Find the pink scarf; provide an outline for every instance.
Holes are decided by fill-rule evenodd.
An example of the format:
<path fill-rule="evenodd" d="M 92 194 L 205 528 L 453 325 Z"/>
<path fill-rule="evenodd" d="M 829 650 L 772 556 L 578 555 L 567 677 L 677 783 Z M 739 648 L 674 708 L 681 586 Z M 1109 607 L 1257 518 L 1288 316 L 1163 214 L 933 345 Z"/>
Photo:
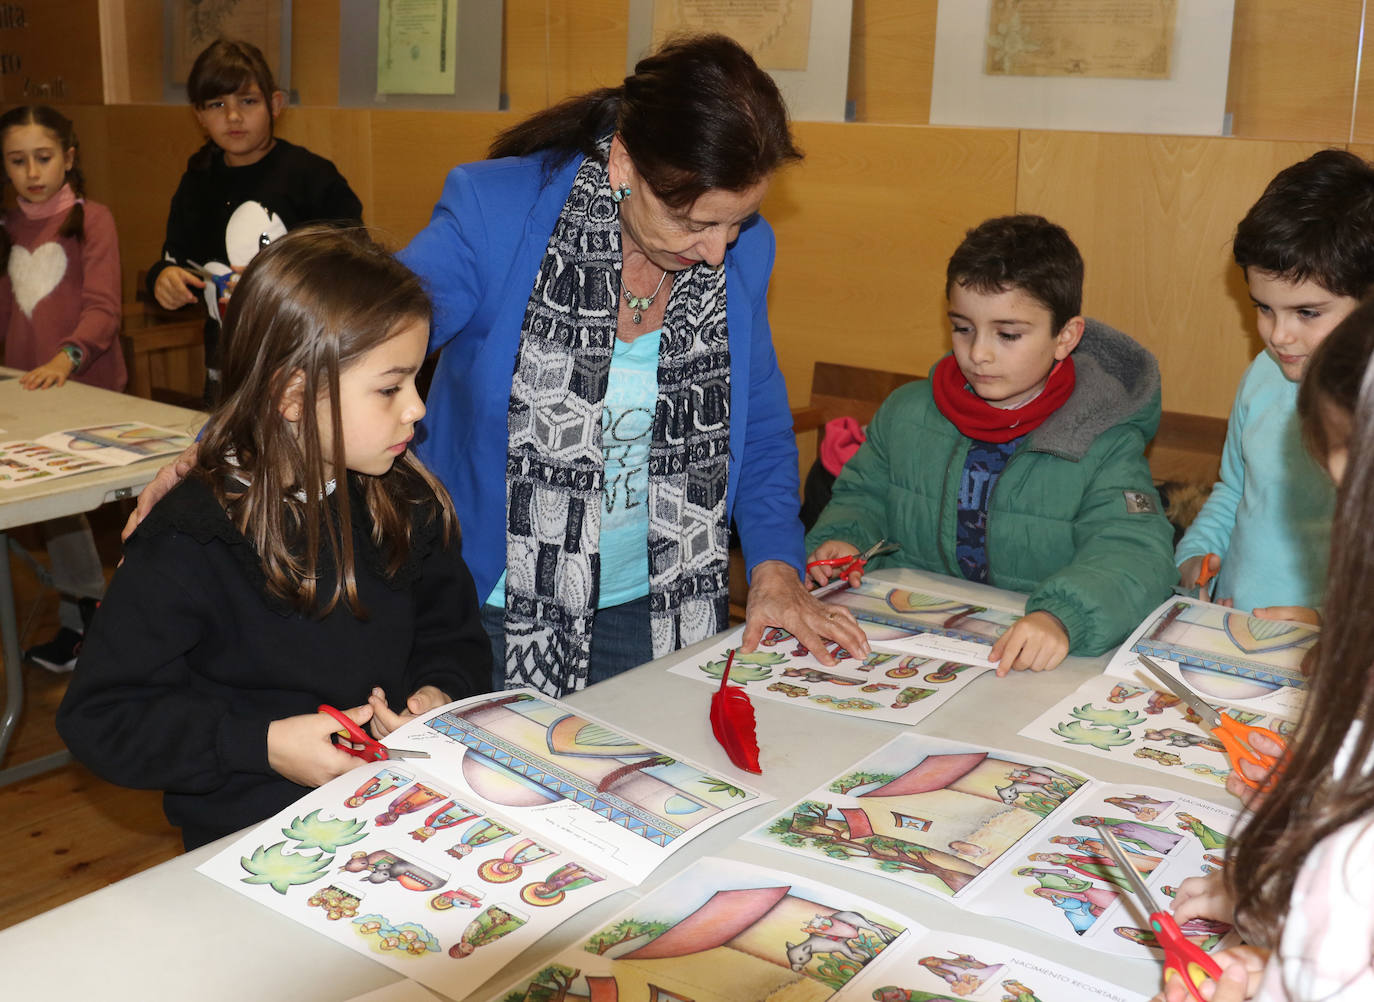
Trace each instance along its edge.
<path fill-rule="evenodd" d="M 57 194 L 42 203 L 32 203 L 20 197 L 15 200 L 21 212 L 29 219 L 40 219 L 49 218 L 68 212 L 78 203 L 84 204 L 84 199 L 77 199 L 69 184 L 64 184 Z"/>

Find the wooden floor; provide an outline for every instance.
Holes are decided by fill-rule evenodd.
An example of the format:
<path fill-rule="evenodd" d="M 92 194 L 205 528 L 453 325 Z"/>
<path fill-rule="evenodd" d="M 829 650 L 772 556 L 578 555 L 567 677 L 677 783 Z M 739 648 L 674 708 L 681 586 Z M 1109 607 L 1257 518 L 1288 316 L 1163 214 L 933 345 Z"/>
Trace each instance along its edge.
<path fill-rule="evenodd" d="M 0 842 L 8 860 L 0 880 L 0 928 L 4 928 L 174 856 L 181 851 L 180 834 L 165 821 L 158 792 L 125 790 L 101 781 L 83 767 L 74 764 L 0 788 Z M 62 745 L 52 722 L 69 677 L 24 665 L 25 699 L 23 715 L 2 766 L 9 767 L 61 750 Z M 17 611 L 22 632 L 21 648 L 47 640 L 57 629 L 57 595 L 39 588 L 35 574 L 24 561 L 12 558 Z M 119 531 L 125 512 L 111 504 L 90 516 L 108 576 L 119 557 Z M 36 536 L 20 532 L 15 535 L 33 551 L 39 546 Z"/>

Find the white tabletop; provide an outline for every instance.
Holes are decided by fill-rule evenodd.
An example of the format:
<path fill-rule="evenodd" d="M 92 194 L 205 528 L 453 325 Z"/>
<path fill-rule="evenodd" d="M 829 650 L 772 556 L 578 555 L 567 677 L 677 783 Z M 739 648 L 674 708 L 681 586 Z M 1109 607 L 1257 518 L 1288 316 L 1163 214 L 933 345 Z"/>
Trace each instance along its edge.
<path fill-rule="evenodd" d="M 0 442 L 31 440 L 48 433 L 74 428 L 124 422 L 143 422 L 195 436 L 206 417 L 195 411 L 69 381 L 61 387 L 33 391 L 22 389 L 17 378 L 2 378 L 0 388 Z M 136 495 L 149 482 L 168 456 L 117 467 L 37 482 L 0 492 L 0 531 L 43 520 L 90 511 L 104 503 Z M 16 377 L 15 370 L 0 369 L 0 376 Z"/>
<path fill-rule="evenodd" d="M 104 1002 L 186 998 L 202 1001 L 344 1000 L 400 980 L 396 973 L 193 871 L 227 839 L 173 860 L 0 932 L 0 984 L 7 999 L 97 998 Z M 701 855 L 726 855 L 843 886 L 932 927 L 1004 941 L 1144 993 L 1158 988 L 1159 966 L 1144 960 L 1129 961 L 1081 948 L 1023 925 L 968 913 L 941 899 L 916 893 L 888 880 L 738 840 L 768 818 L 767 810 L 780 810 L 907 728 L 768 700 L 755 701 L 763 776 L 752 777 L 734 770 L 712 737 L 706 713 L 712 687 L 664 672 L 664 663 L 654 662 L 569 698 L 579 708 L 775 795 L 779 801 L 725 823 L 695 839 L 652 875 L 648 883 L 658 884 Z M 1165 778 L 1140 768 L 1034 742 L 1017 734 L 1022 726 L 1104 667 L 1106 659 L 1069 659 L 1055 672 L 980 677 L 914 728 L 922 733 L 1047 756 L 1106 781 L 1164 784 Z M 571 919 L 486 986 L 473 985 L 475 999 L 484 999 L 549 952 L 588 934 L 626 907 L 630 892 L 611 896 Z M 998 607 L 1021 611 L 1021 596 L 916 571 L 875 573 Z M 1224 803 L 1228 797 L 1214 787 L 1181 779 L 1179 791 Z"/>

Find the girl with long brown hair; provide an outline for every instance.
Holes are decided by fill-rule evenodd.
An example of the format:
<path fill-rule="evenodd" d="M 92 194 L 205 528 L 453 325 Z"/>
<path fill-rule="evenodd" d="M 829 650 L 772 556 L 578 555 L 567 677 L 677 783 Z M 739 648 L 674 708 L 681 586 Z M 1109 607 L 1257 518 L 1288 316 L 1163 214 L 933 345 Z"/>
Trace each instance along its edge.
<path fill-rule="evenodd" d="M 486 688 L 491 658 L 448 495 L 408 448 L 425 408 L 414 384 L 428 340 L 429 303 L 415 276 L 360 232 L 308 227 L 272 244 L 253 259 L 230 303 L 224 399 L 202 436 L 193 473 L 162 500 L 127 541 L 125 558 L 92 625 L 57 723 L 71 751 L 105 779 L 124 785 L 165 790 L 164 808 L 190 848 L 263 819 L 357 763 L 330 742 L 338 724 L 315 708 L 330 702 L 381 737 L 407 718 Z"/>

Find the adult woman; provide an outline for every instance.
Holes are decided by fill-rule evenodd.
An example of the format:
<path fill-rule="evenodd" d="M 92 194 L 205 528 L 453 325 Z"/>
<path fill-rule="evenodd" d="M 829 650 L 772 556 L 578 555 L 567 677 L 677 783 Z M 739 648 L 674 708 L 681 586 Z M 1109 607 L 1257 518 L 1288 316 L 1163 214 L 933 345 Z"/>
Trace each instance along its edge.
<path fill-rule="evenodd" d="M 757 214 L 775 169 L 798 158 L 777 88 L 736 43 L 718 35 L 672 43 L 640 63 L 621 87 L 596 91 L 546 110 L 499 136 L 487 161 L 453 169 L 429 224 L 399 256 L 426 281 L 436 304 L 430 350 L 442 350 L 417 448 L 453 494 L 497 661 L 497 681 L 562 694 L 725 628 L 728 527 L 735 520 L 752 582 L 746 648 L 769 622 L 786 627 L 819 652 L 821 634 L 859 652 L 868 648 L 851 616 L 813 601 L 798 581 L 804 557 L 797 515 L 797 461 L 783 384 L 771 343 L 765 300 L 774 247 L 770 229 Z"/>

